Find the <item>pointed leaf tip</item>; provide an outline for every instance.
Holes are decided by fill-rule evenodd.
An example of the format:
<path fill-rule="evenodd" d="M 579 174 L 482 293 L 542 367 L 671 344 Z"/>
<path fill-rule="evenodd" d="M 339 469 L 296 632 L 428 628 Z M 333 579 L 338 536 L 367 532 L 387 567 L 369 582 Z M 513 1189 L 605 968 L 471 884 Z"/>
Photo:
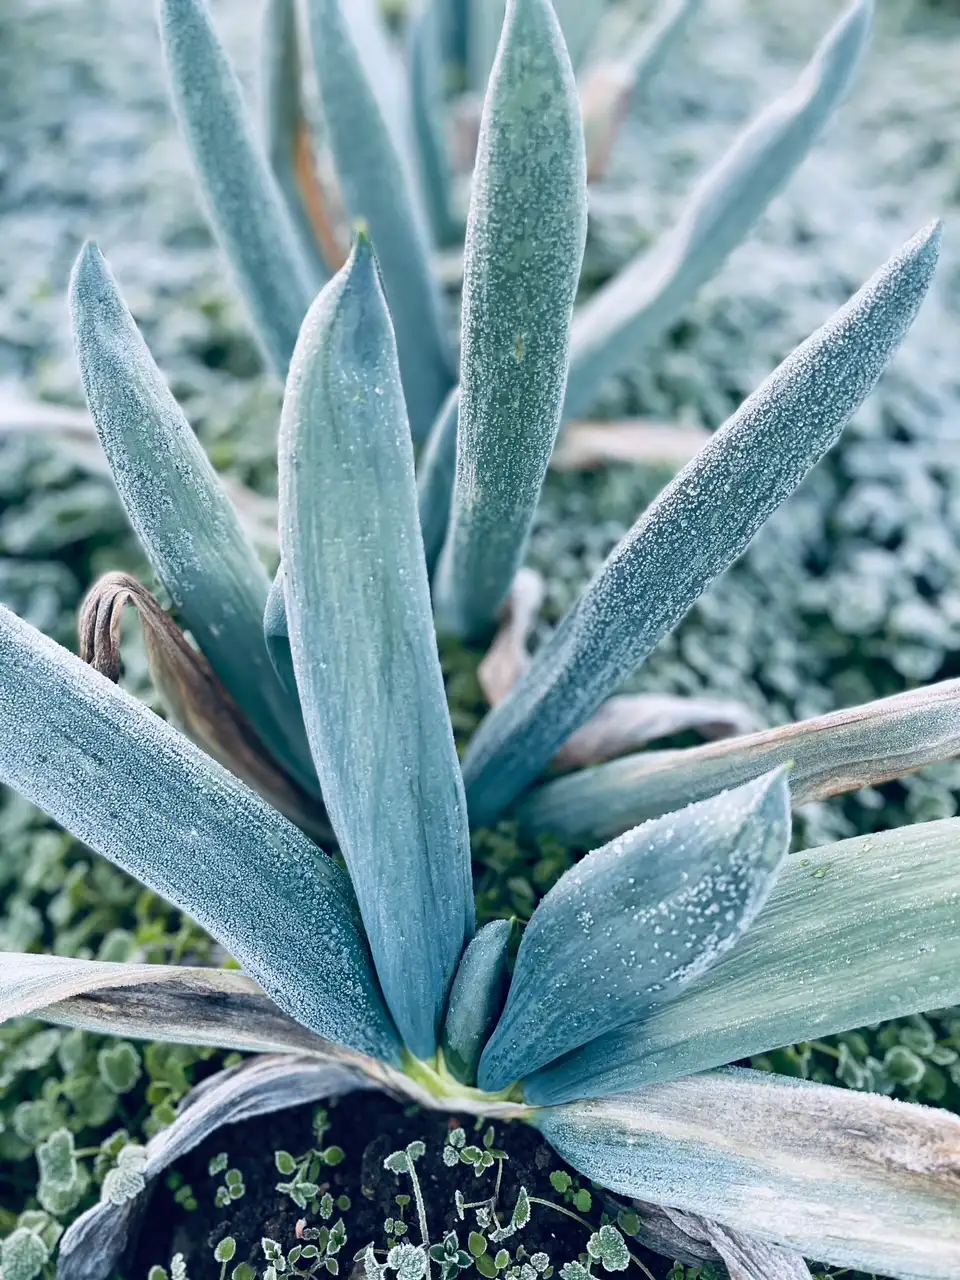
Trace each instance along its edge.
<path fill-rule="evenodd" d="M 836 442 L 845 424 L 869 394 L 908 331 L 930 285 L 939 253 L 939 226 L 932 222 L 908 241 L 843 306 L 778 366 L 655 500 L 612 553 L 535 658 L 509 698 L 488 714 L 471 742 L 463 767 L 473 825 L 489 825 L 534 779 L 561 746 L 672 629 L 711 582 L 740 556 L 765 521 Z"/>
<path fill-rule="evenodd" d="M 294 354 L 281 417 L 279 463 L 282 558 L 289 643 L 310 743 L 328 811 L 350 873 L 385 994 L 410 1052 L 423 1059 L 433 1055 L 450 985 L 474 922 L 468 834 L 461 776 L 440 671 L 416 500 L 413 456 L 394 333 L 371 241 L 358 237 L 349 260 L 310 308 Z"/>
<path fill-rule="evenodd" d="M 735 945 L 762 907 L 777 879 L 790 842 L 790 807 L 784 767 L 750 783 L 642 825 L 588 855 L 562 877 L 533 913 L 520 947 L 505 1010 L 480 1060 L 480 1088 L 498 1091 L 599 1035 L 635 1022 L 652 1006 L 663 1007 L 696 981 Z"/>

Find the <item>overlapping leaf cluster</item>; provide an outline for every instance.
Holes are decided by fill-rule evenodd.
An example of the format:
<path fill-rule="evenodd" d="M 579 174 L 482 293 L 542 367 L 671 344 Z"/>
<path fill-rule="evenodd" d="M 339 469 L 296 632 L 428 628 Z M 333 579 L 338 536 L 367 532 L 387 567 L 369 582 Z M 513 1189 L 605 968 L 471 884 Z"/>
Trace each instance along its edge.
<path fill-rule="evenodd" d="M 238 90 L 198 0 L 168 0 L 161 8 L 175 88 L 216 221 L 268 350 L 282 363 L 296 327 L 280 430 L 280 571 L 271 587 L 233 507 L 151 359 L 97 250 L 83 251 L 71 287 L 74 324 L 88 401 L 125 507 L 176 610 L 176 623 L 130 582 L 101 585 L 84 616 L 84 641 L 96 666 L 114 672 L 120 609 L 131 601 L 142 614 L 155 680 L 200 747 L 8 612 L 0 629 L 0 775 L 69 830 L 198 920 L 250 974 L 21 955 L 0 973 L 3 1012 L 291 1055 L 260 1060 L 207 1092 L 144 1158 L 145 1185 L 200 1132 L 235 1115 L 370 1081 L 422 1100 L 529 1120 L 577 1168 L 614 1191 L 716 1218 L 729 1230 L 772 1240 L 783 1276 L 803 1266 L 792 1251 L 905 1276 L 948 1276 L 957 1259 L 957 1122 L 875 1098 L 714 1068 L 759 1051 L 957 999 L 955 824 L 949 821 L 788 859 L 791 800 L 850 789 L 955 753 L 958 709 L 953 683 L 805 724 L 672 756 L 649 754 L 534 786 L 566 741 L 594 716 L 837 438 L 907 331 L 934 271 L 939 229 L 922 230 L 755 392 L 639 520 L 477 732 L 460 768 L 445 700 L 432 619 L 472 640 L 492 635 L 511 588 L 570 386 L 604 377 L 616 344 L 636 341 L 638 309 L 591 311 L 604 343 L 578 347 L 573 305 L 586 219 L 586 163 L 573 74 L 549 0 L 510 0 L 482 119 L 465 257 L 461 392 L 439 415 L 417 475 L 407 400 L 403 348 L 430 363 L 428 315 L 388 268 L 398 223 L 379 229 L 358 174 L 355 198 L 382 253 L 384 286 L 368 234 L 299 322 L 307 276 L 294 251 L 283 261 L 285 205 L 246 124 Z M 761 155 L 781 177 L 803 148 L 805 112 L 837 91 L 862 40 L 867 7 L 857 4 L 831 35 L 797 94 L 777 108 L 701 191 L 694 212 L 653 265 L 657 311 L 740 226 Z M 509 974 L 507 925 L 476 928 L 467 829 L 514 810 L 525 825 L 613 837 L 567 872 L 534 911 Z M 341 9 L 320 2 L 311 9 L 320 79 L 336 86 L 327 126 L 347 102 L 386 157 L 391 145 Z M 77 1223 L 65 1245 L 65 1266 L 113 1266 L 124 1229 L 108 1203 Z M 329 823 L 347 875 L 308 838 Z M 443 533 L 438 557 L 425 544 L 426 512 Z M 659 774 L 646 802 L 636 779 Z M 408 242 L 395 261 L 416 269 Z M 439 463 L 453 439 L 455 470 Z"/>

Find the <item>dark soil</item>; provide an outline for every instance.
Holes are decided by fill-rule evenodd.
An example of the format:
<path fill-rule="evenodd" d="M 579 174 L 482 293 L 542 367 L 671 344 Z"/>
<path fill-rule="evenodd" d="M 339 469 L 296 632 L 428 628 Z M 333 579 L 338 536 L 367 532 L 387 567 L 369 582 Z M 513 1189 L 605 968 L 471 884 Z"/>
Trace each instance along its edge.
<path fill-rule="evenodd" d="M 496 1187 L 498 1162 L 477 1177 L 472 1166 L 461 1162 L 449 1167 L 441 1158 L 449 1133 L 462 1124 L 467 1143 L 482 1148 L 487 1125 L 467 1116 L 457 1118 L 404 1106 L 382 1095 L 357 1093 L 327 1106 L 330 1127 L 319 1143 L 313 1129 L 314 1106 L 306 1106 L 221 1129 L 176 1166 L 174 1182 L 191 1187 L 197 1207 L 190 1211 L 176 1202 L 175 1191 L 161 1181 L 149 1208 L 133 1260 L 125 1269 L 125 1280 L 145 1280 L 151 1265 L 169 1266 L 174 1253 L 183 1253 L 189 1280 L 219 1280 L 222 1265 L 214 1259 L 213 1249 L 227 1235 L 236 1239 L 236 1253 L 225 1269 L 228 1277 L 239 1263 L 248 1262 L 259 1279 L 266 1264 L 260 1238 L 276 1240 L 286 1254 L 298 1242 L 298 1228 L 332 1226 L 342 1217 L 348 1238 L 337 1255 L 340 1276 L 364 1275 L 363 1265 L 354 1262 L 354 1255 L 372 1242 L 382 1263 L 389 1243 L 383 1224 L 400 1213 L 395 1197 L 412 1195 L 411 1178 L 384 1169 L 385 1157 L 419 1140 L 427 1149 L 415 1166 L 423 1194 L 431 1244 L 440 1243 L 447 1232 L 456 1231 L 460 1248 L 466 1250 L 470 1233 L 478 1228 L 474 1211 L 468 1208 L 460 1221 L 455 1203 L 458 1190 L 468 1204 L 490 1198 Z M 509 1222 L 521 1188 L 556 1207 L 532 1203 L 529 1223 L 510 1239 L 489 1246 L 490 1255 L 508 1248 L 512 1267 L 539 1252 L 548 1253 L 556 1280 L 563 1265 L 584 1255 L 589 1235 L 601 1225 L 603 1208 L 595 1191 L 587 1208 L 589 1188 L 526 1124 L 496 1123 L 493 1147 L 506 1152 L 496 1204 L 499 1217 Z M 275 1186 L 290 1179 L 277 1171 L 274 1154 L 278 1149 L 299 1158 L 312 1148 L 342 1147 L 342 1162 L 321 1168 L 317 1183 L 334 1198 L 349 1196 L 349 1209 L 334 1208 L 325 1224 L 320 1212 L 300 1208 Z M 215 1205 L 216 1189 L 224 1184 L 224 1172 L 210 1176 L 210 1161 L 225 1152 L 229 1167 L 242 1173 L 245 1194 L 222 1208 Z M 628 1240 L 633 1256 L 641 1260 L 656 1280 L 667 1277 L 671 1263 Z M 422 1244 L 415 1202 L 402 1209 L 409 1230 L 399 1240 Z M 572 1183 L 559 1192 L 549 1175 L 566 1172 Z M 464 1280 L 482 1280 L 472 1260 L 462 1274 Z M 639 1280 L 643 1273 L 632 1263 L 625 1275 Z M 299 1274 L 305 1275 L 311 1263 L 299 1261 Z M 589 1227 L 566 1215 L 562 1209 L 587 1221 Z M 323 1280 L 328 1273 L 320 1268 L 315 1274 Z M 431 1267 L 436 1280 L 441 1268 Z"/>

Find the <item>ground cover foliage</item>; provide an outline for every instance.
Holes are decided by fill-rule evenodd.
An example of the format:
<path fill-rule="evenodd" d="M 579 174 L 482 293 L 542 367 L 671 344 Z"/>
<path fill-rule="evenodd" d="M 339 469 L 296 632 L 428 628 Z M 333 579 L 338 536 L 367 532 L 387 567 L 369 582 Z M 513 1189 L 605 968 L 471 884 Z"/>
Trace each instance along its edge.
<path fill-rule="evenodd" d="M 643 366 L 611 388 L 602 408 L 715 425 L 800 337 L 820 323 L 906 232 L 937 210 L 948 216 L 940 279 L 894 368 L 833 453 L 643 670 L 634 687 L 684 693 L 704 691 L 745 699 L 770 725 L 960 674 L 955 656 L 960 625 L 960 448 L 956 446 L 958 261 L 949 226 L 960 195 L 956 136 L 960 94 L 953 78 L 950 13 L 913 8 L 882 34 L 854 99 L 746 246 Z M 157 356 L 219 465 L 269 493 L 277 394 L 264 376 L 199 214 L 163 94 L 152 22 L 119 0 L 70 5 L 16 1 L 0 19 L 5 108 L 0 139 L 0 385 L 76 402 L 78 384 L 67 340 L 63 286 L 75 249 L 90 230 L 104 243 Z M 209 1052 L 130 1044 L 23 1024 L 4 1031 L 0 1047 L 0 1234 L 12 1232 L 21 1211 L 42 1214 L 29 1228 L 51 1245 L 57 1229 L 96 1196 L 126 1142 L 155 1132 L 190 1085 L 223 1061 Z M 832 6 L 818 5 L 790 28 L 768 5 L 712 0 L 646 109 L 621 140 L 610 179 L 595 197 L 590 261 L 597 276 L 670 220 L 690 179 L 749 111 L 786 83 Z M 218 960 L 198 929 L 9 797 L 0 811 L 0 946 L 115 959 Z M 42 441 L 17 438 L 0 445 L 0 599 L 47 632 L 69 643 L 75 609 L 86 585 L 106 568 L 140 567 L 107 484 L 75 457 L 52 456 Z M 780 1052 L 757 1065 L 960 1109 L 960 1015 L 947 1011 Z M 651 471 L 612 467 L 584 477 L 553 476 L 537 519 L 530 559 L 548 577 L 547 619 L 556 618 L 664 479 Z M 960 770 L 949 764 L 899 784 L 809 809 L 799 825 L 806 844 L 955 813 Z M 480 918 L 529 913 L 573 856 L 551 843 L 525 848 L 507 827 L 477 837 Z M 443 656 L 457 729 L 467 732 L 482 710 L 473 654 L 449 647 Z M 43 1176 L 52 1132 L 66 1126 L 82 1154 L 66 1183 Z M 223 4 L 217 17 L 242 55 L 253 35 Z M 110 26 L 114 57 L 102 58 L 104 23 Z M 125 678 L 144 678 L 134 658 Z"/>

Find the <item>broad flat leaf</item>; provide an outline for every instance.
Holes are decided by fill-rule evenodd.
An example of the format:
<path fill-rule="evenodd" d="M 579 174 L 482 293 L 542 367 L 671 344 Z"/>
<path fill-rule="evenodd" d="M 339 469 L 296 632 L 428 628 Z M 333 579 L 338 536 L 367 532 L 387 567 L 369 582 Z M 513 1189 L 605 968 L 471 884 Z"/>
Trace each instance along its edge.
<path fill-rule="evenodd" d="M 459 244 L 463 228 L 454 213 L 452 202 L 452 179 L 444 128 L 443 81 L 445 70 L 442 60 L 441 6 L 438 0 L 425 0 L 420 11 L 410 19 L 410 92 L 420 176 L 434 240 L 441 248 Z"/>
<path fill-rule="evenodd" d="M 740 555 L 766 519 L 837 439 L 846 421 L 865 398 L 905 334 L 932 279 L 939 249 L 940 227 L 934 223 L 913 237 L 855 296 L 778 367 L 655 500 L 611 555 L 542 649 L 510 698 L 488 715 L 472 742 L 463 766 L 473 824 L 488 825 L 531 782 L 569 737 L 650 653 L 712 581 Z"/>
<path fill-rule="evenodd" d="M 846 92 L 862 56 L 872 25 L 873 0 L 856 0 L 825 37 L 793 89 L 765 109 L 736 140 L 728 152 L 697 186 L 681 219 L 669 233 L 649 251 L 640 255 L 579 309 L 574 327 L 570 370 L 564 411 L 565 417 L 580 417 L 589 407 L 602 382 L 632 360 L 671 325 L 702 285 L 713 276 L 805 157 Z"/>
<path fill-rule="evenodd" d="M 634 103 L 640 100 L 682 36 L 691 17 L 700 6 L 701 0 L 665 0 L 647 27 L 627 42 L 626 47 L 615 56 L 606 56 L 587 69 L 581 82 L 580 95 L 587 149 L 589 177 L 592 182 L 603 177 L 608 166 L 618 131 Z M 565 9 L 577 10 L 585 16 L 590 8 L 580 0 L 555 0 L 560 14 Z M 567 28 L 565 17 L 561 17 L 566 34 Z"/>
<path fill-rule="evenodd" d="M 404 391 L 414 440 L 423 441 L 453 382 L 442 318 L 439 290 L 431 274 L 429 249 L 410 184 L 373 89 L 337 0 L 308 0 L 310 35 L 328 139 L 350 216 L 365 221 L 376 246 L 391 314 L 395 324 Z"/>
<path fill-rule="evenodd" d="M 550 0 L 510 0 L 500 45 L 485 100 L 466 238 L 462 315 L 461 386 L 455 486 L 450 526 L 434 589 L 438 626 L 472 640 L 488 638 L 519 566 L 560 421 L 572 314 L 586 237 L 586 180 L 584 146 L 573 72 Z"/>
<path fill-rule="evenodd" d="M 71 654 L 0 607 L 0 779 L 45 811 L 69 832 L 191 916 L 223 944 L 284 1011 L 323 1037 L 391 1061 L 398 1057 L 398 1039 L 382 1002 L 348 880 L 330 859 L 290 823 L 172 727 Z"/>
<path fill-rule="evenodd" d="M 245 1051 L 309 1052 L 334 1053 L 338 1049 L 286 1015 L 265 995 L 252 979 L 236 971 L 157 964 L 118 964 L 44 955 L 0 954 L 0 1021 L 27 1016 L 110 1035 L 222 1047 Z"/>
<path fill-rule="evenodd" d="M 295 353 L 282 414 L 280 455 L 281 537 L 290 646 L 310 742 L 332 824 L 351 875 L 385 995 L 406 1044 L 418 1058 L 432 1057 L 454 973 L 474 925 L 470 855 L 462 784 L 437 651 L 416 501 L 412 451 L 392 329 L 369 240 L 361 235 L 349 262 L 311 307 Z"/>
<path fill-rule="evenodd" d="M 485 1044 L 502 1010 L 509 979 L 507 954 L 513 925 L 507 920 L 496 920 L 489 923 L 475 935 L 464 953 L 452 988 L 443 1031 L 442 1048 L 446 1065 L 457 1079 L 466 1084 L 475 1084 L 477 1066 Z"/>
<path fill-rule="evenodd" d="M 531 834 L 548 831 L 573 844 L 588 839 L 609 838 L 686 803 L 743 783 L 783 763 L 792 762 L 789 780 L 792 802 L 797 805 L 888 781 L 960 754 L 960 682 L 955 679 L 789 725 L 685 750 L 640 753 L 546 785 L 534 791 L 517 812 L 522 826 Z"/>
<path fill-rule="evenodd" d="M 790 832 L 789 797 L 783 772 L 775 772 L 753 783 L 641 826 L 584 858 L 558 881 L 535 910 L 521 942 L 506 1007 L 480 1063 L 480 1087 L 497 1092 L 597 1035 L 633 1023 L 653 1005 L 668 1002 L 697 980 L 733 947 L 768 898 L 788 848 Z"/>
<path fill-rule="evenodd" d="M 263 637 L 262 620 L 269 587 L 268 577 L 204 451 L 166 385 L 118 291 L 110 270 L 99 251 L 88 243 L 77 260 L 71 283 L 71 312 L 79 362 L 88 403 L 125 510 L 154 569 L 210 664 L 277 760 L 303 788 L 316 794 L 317 786 L 298 706 L 273 673 Z"/>
<path fill-rule="evenodd" d="M 298 236 L 301 253 L 313 272 L 311 283 L 316 291 L 329 280 L 332 270 L 342 265 L 342 257 L 338 257 L 335 229 L 327 195 L 320 183 L 302 92 L 302 62 L 297 23 L 296 0 L 267 0 L 264 12 L 261 63 L 261 90 L 264 134 L 269 164 Z"/>
<path fill-rule="evenodd" d="M 533 1121 L 557 1152 L 581 1173 L 614 1192 L 686 1210 L 824 1262 L 906 1280 L 950 1280 L 960 1273 L 960 1119 L 947 1112 L 894 1101 L 880 1096 L 749 1071 L 727 1070 L 654 1086 L 612 1098 L 539 1111 Z"/>
<path fill-rule="evenodd" d="M 334 1050 L 329 1060 L 271 1056 L 259 1057 L 213 1076 L 189 1094 L 176 1120 L 148 1142 L 144 1175 L 146 1187 L 140 1197 L 118 1206 L 104 1201 L 90 1208 L 68 1227 L 60 1242 L 57 1273 L 59 1280 L 110 1280 L 120 1273 L 159 1175 L 224 1126 L 353 1091 L 377 1087 L 377 1082 L 358 1069 L 346 1054 L 342 1062 Z"/>
<path fill-rule="evenodd" d="M 418 506 L 428 574 L 432 578 L 447 534 L 455 473 L 459 416 L 459 386 L 450 392 L 431 429 L 417 465 Z"/>
<path fill-rule="evenodd" d="M 854 839 L 789 857 L 767 904 L 735 951 L 671 1004 L 649 1011 L 641 1023 L 598 1038 L 526 1083 L 529 1100 L 543 1104 L 614 1092 L 700 1071 L 792 1043 L 801 1042 L 960 1001 L 960 819 L 948 819 Z"/>
<path fill-rule="evenodd" d="M 580 769 L 613 759 L 649 742 L 693 729 L 708 737 L 724 737 L 753 727 L 758 723 L 755 714 L 741 702 L 712 698 L 649 694 L 616 695 L 607 700 L 591 718 L 567 740 L 554 760 L 555 765 L 564 769 Z"/>
<path fill-rule="evenodd" d="M 250 313 L 260 344 L 277 375 L 284 377 L 303 316 L 311 300 L 314 270 L 304 257 L 297 232 L 249 120 L 238 81 L 214 29 L 205 0 L 159 0 L 160 24 L 172 96 L 206 202 L 211 223 L 230 263 Z"/>

